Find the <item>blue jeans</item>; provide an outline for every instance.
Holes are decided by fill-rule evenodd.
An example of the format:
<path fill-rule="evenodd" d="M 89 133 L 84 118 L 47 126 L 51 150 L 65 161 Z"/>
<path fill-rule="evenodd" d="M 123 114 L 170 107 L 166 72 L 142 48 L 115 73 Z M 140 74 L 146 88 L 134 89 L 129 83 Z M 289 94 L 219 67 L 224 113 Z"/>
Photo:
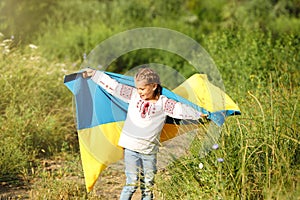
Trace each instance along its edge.
<path fill-rule="evenodd" d="M 125 170 L 126 180 L 126 184 L 123 188 L 121 193 L 120 200 L 130 200 L 139 185 L 139 179 L 140 181 L 140 187 L 142 194 L 142 200 L 149 200 L 153 199 L 153 192 L 154 178 L 157 171 L 156 166 L 157 157 L 156 154 L 144 154 L 129 150 L 125 148 L 124 154 Z"/>

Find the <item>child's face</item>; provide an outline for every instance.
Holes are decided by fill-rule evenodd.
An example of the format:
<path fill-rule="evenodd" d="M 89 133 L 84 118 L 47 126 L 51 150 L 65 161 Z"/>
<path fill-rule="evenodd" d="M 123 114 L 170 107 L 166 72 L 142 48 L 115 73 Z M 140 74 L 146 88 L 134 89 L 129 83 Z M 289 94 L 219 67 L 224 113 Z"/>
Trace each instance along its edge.
<path fill-rule="evenodd" d="M 146 83 L 142 81 L 138 81 L 134 84 L 136 84 L 136 86 L 139 96 L 140 94 L 141 99 L 146 100 L 154 100 L 157 98 L 154 96 L 154 92 L 157 87 L 157 84 L 151 83 L 153 84 L 144 84 Z"/>

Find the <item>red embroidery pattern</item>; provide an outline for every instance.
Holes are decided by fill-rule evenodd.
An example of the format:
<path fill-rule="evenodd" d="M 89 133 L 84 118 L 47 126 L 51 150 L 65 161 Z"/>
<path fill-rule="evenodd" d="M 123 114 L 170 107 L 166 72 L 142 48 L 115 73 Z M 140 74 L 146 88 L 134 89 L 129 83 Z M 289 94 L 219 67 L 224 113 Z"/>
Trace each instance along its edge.
<path fill-rule="evenodd" d="M 150 106 L 149 102 L 146 102 L 143 107 L 143 109 L 141 115 L 142 118 L 145 118 L 147 113 L 148 113 L 149 116 L 148 110 L 149 112 L 149 104 Z"/>
<path fill-rule="evenodd" d="M 168 99 L 165 104 L 164 108 L 165 112 L 172 114 L 173 114 L 173 111 L 175 108 L 176 101 L 172 100 L 173 99 Z"/>
<path fill-rule="evenodd" d="M 133 89 L 132 87 L 126 85 L 122 85 L 120 92 L 120 95 L 126 99 L 131 99 L 131 97 Z"/>

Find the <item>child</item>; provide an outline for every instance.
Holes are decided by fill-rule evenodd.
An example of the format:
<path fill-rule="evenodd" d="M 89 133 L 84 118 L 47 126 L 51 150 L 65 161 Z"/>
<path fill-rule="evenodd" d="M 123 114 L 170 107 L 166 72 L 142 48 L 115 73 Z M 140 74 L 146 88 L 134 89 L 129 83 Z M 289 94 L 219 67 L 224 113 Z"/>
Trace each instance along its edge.
<path fill-rule="evenodd" d="M 138 186 L 139 177 L 140 177 L 142 196 L 143 200 L 153 199 L 153 193 L 152 188 L 154 184 L 154 177 L 157 170 L 156 163 L 160 134 L 165 122 L 167 116 L 180 119 L 191 119 L 195 120 L 206 116 L 191 107 L 168 98 L 160 93 L 162 89 L 159 76 L 155 71 L 149 68 L 140 68 L 134 78 L 136 88 L 130 86 L 121 84 L 102 72 L 91 69 L 87 69 L 83 74 L 83 78 L 91 77 L 92 80 L 108 92 L 126 102 L 129 103 L 126 119 L 122 130 L 118 144 L 124 148 L 124 156 L 126 180 L 126 184 L 123 188 L 120 198 L 122 200 L 131 199 Z"/>

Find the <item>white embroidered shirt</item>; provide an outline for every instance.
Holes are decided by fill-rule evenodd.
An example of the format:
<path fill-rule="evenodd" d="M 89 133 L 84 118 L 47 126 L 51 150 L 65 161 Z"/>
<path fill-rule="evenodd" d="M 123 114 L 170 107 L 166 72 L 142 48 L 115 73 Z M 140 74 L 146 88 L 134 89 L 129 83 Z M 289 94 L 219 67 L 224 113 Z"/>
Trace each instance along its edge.
<path fill-rule="evenodd" d="M 108 92 L 129 104 L 127 115 L 120 137 L 118 144 L 122 147 L 141 153 L 148 154 L 156 153 L 158 150 L 160 134 L 165 122 L 167 116 L 179 119 L 191 119 L 196 120 L 200 118 L 201 112 L 198 111 L 189 106 L 168 98 L 162 94 L 155 103 L 141 99 L 136 89 L 136 88 L 119 83 L 114 79 L 98 70 L 92 78 L 92 80 Z"/>

